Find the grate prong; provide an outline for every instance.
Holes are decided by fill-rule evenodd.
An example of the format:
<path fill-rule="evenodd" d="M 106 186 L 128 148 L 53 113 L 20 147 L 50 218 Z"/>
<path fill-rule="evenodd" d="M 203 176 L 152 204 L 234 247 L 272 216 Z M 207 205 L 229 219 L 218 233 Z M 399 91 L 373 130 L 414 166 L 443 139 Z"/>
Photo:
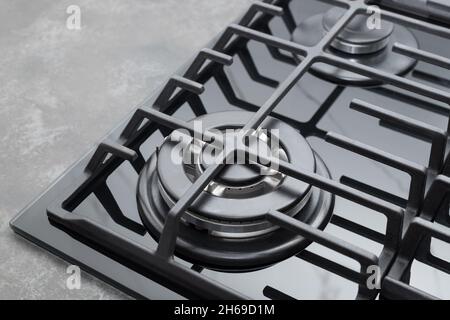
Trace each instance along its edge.
<path fill-rule="evenodd" d="M 412 133 L 430 139 L 432 144 L 429 162 L 429 168 L 435 172 L 441 172 L 444 160 L 447 138 L 447 133 L 440 129 L 422 122 L 399 114 L 374 105 L 358 99 L 356 99 L 351 102 L 350 108 L 363 113 L 377 118 L 383 121 L 394 124 L 395 127 L 399 127 Z"/>
<path fill-rule="evenodd" d="M 335 145 L 353 152 L 360 155 L 384 164 L 407 173 L 410 175 L 411 179 L 407 208 L 413 210 L 416 214 L 419 209 L 425 192 L 426 175 L 427 171 L 426 168 L 410 161 L 386 152 L 365 144 L 346 137 L 332 132 L 330 132 L 326 135 L 325 140 Z"/>
<path fill-rule="evenodd" d="M 414 48 L 404 45 L 400 43 L 395 43 L 393 47 L 393 51 L 411 58 L 432 64 L 446 69 L 450 69 L 450 59 L 422 50 Z"/>

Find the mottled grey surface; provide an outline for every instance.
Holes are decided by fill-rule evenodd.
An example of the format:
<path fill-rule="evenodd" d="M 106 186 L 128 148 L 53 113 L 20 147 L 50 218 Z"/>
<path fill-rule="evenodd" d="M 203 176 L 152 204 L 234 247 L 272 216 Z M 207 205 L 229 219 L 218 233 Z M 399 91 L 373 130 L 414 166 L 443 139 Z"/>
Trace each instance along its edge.
<path fill-rule="evenodd" d="M 139 102 L 147 96 L 205 43 L 235 18 L 248 6 L 249 0 L 68 0 L 0 0 L 0 299 L 120 299 L 128 297 L 84 273 L 81 290 L 66 290 L 66 269 L 68 264 L 14 235 L 8 224 L 11 218 L 99 140 Z M 81 6 L 83 30 L 71 31 L 66 28 L 66 8 L 73 4 Z"/>

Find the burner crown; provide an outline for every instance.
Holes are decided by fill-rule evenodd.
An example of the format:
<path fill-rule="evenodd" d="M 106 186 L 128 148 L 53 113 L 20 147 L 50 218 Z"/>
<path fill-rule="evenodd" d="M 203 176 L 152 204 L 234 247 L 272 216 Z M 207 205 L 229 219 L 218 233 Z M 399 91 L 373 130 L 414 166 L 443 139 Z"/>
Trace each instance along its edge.
<path fill-rule="evenodd" d="M 379 25 L 370 26 L 369 19 L 372 19 L 366 15 L 358 15 L 344 28 L 330 46 L 340 51 L 351 54 L 368 54 L 375 53 L 387 47 L 390 41 L 390 37 L 394 30 L 394 24 L 388 21 L 382 20 L 380 21 Z M 326 13 L 324 15 L 322 21 L 324 29 L 328 32 L 344 14 L 345 10 L 337 7 L 331 9 Z"/>

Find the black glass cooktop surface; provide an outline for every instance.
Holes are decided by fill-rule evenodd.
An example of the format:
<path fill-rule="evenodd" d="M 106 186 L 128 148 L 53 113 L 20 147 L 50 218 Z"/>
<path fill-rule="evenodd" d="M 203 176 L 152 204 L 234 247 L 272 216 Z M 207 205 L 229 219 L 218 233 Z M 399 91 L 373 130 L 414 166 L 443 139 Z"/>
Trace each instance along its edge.
<path fill-rule="evenodd" d="M 136 297 L 155 299 L 176 299 L 180 298 L 327 299 L 426 297 L 450 298 L 448 247 L 449 223 L 447 191 L 447 146 L 450 93 L 450 32 L 442 24 L 382 8 L 382 35 L 377 35 L 380 48 L 361 44 L 370 53 L 348 53 L 352 41 L 344 36 L 347 27 L 366 14 L 366 6 L 363 2 L 292 0 L 256 4 L 173 77 L 151 98 L 146 100 L 93 150 L 67 170 L 49 189 L 26 208 L 11 223 L 13 230 L 31 241 Z M 219 190 L 216 181 L 252 179 L 251 187 L 263 181 L 246 171 L 237 176 L 229 172 L 205 183 L 216 182 L 215 189 L 204 190 L 197 201 L 195 196 L 186 198 L 186 192 L 204 189 L 201 180 L 211 173 L 206 167 L 186 178 L 186 169 L 166 167 L 163 160 L 168 138 L 177 129 L 199 118 L 226 126 L 242 126 L 252 121 L 272 119 L 272 125 L 281 127 L 280 140 L 286 152 L 278 183 L 294 186 L 295 194 L 286 196 L 278 186 L 257 196 L 248 185 Z M 185 200 L 195 215 L 171 228 L 168 216 Z M 378 268 L 382 282 L 375 288 L 365 288 L 370 266 Z M 297 202 L 285 213 L 281 208 L 291 200 Z M 243 213 L 239 221 L 229 212 Z M 314 33 L 319 24 L 326 30 Z"/>

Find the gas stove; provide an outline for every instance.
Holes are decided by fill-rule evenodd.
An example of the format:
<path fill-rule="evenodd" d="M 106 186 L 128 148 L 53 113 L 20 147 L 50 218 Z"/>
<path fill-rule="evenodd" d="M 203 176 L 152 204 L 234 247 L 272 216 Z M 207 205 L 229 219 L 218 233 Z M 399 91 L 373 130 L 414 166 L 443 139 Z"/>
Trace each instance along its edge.
<path fill-rule="evenodd" d="M 450 190 L 450 158 L 447 153 L 450 107 L 450 6 L 443 1 L 274 0 L 254 3 L 247 12 L 195 56 L 152 97 L 142 103 L 93 150 L 76 163 L 43 194 L 20 213 L 11 223 L 13 231 L 137 298 L 162 299 L 202 298 L 213 299 L 419 299 L 450 298 L 450 255 L 450 220 L 448 194 Z"/>

